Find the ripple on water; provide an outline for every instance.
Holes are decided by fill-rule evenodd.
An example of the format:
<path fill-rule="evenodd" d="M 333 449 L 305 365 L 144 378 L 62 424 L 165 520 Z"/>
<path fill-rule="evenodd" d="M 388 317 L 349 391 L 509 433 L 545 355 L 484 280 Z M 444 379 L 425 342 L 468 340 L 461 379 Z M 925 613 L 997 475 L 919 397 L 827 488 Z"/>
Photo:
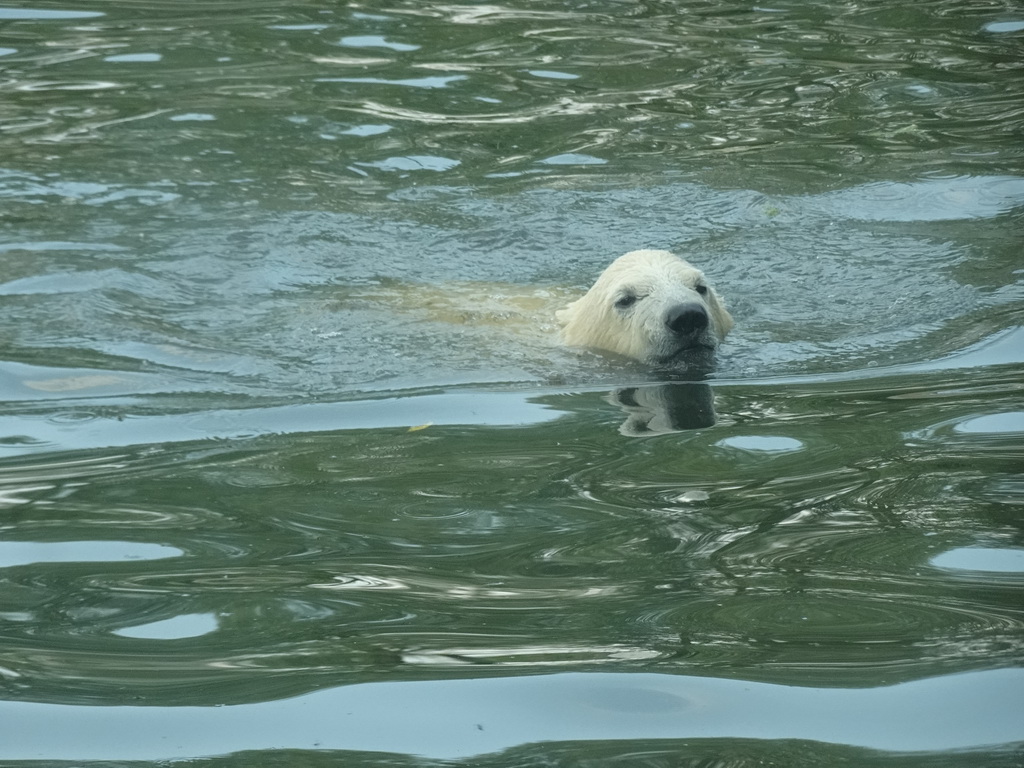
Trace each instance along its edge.
<path fill-rule="evenodd" d="M 989 22 L 983 25 L 983 29 L 988 32 L 995 34 L 1005 34 L 1024 31 L 1024 20 L 1011 20 L 1007 21 L 1003 21 Z"/>
<path fill-rule="evenodd" d="M 980 576 L 987 574 L 1013 574 L 1024 575 L 1024 549 L 1010 549 L 991 547 L 962 547 L 943 552 L 931 559 L 931 563 L 934 567 L 952 571 L 974 573 Z"/>
<path fill-rule="evenodd" d="M 47 563 L 76 563 L 99 562 L 142 561 L 181 557 L 183 551 L 167 545 L 107 540 L 109 541 L 76 541 L 54 542 L 0 541 L 0 568 Z"/>
<path fill-rule="evenodd" d="M 995 217 L 1024 204 L 1024 178 L 1009 176 L 975 177 L 964 176 L 932 179 L 909 183 L 878 182 L 823 194 L 810 204 L 811 208 L 826 215 L 868 221 L 935 221 Z"/>
<path fill-rule="evenodd" d="M 121 54 L 117 54 L 104 57 L 104 61 L 115 63 L 149 63 L 158 62 L 163 59 L 163 55 L 154 52 L 141 53 Z"/>
<path fill-rule="evenodd" d="M 0 8 L 0 19 L 5 20 L 71 20 L 102 17 L 107 14 L 101 12 L 93 11 L 51 10 L 28 8 Z"/>
<path fill-rule="evenodd" d="M 1002 413 L 975 417 L 959 422 L 953 426 L 953 431 L 964 434 L 1009 434 L 1024 435 L 1024 411 L 1011 411 Z"/>
<path fill-rule="evenodd" d="M 402 662 L 409 665 L 437 667 L 446 666 L 484 665 L 508 668 L 528 667 L 532 668 L 557 667 L 571 667 L 575 665 L 592 665 L 629 662 L 651 662 L 665 655 L 653 649 L 623 645 L 537 645 L 493 646 L 485 647 L 475 646 L 457 647 L 443 644 L 459 639 L 446 634 L 437 638 L 437 647 L 409 648 L 401 653 Z"/>
<path fill-rule="evenodd" d="M 714 602 L 690 603 L 678 614 L 675 624 L 689 628 L 690 634 L 723 632 L 738 638 L 758 638 L 758 643 L 798 646 L 861 645 L 862 652 L 853 654 L 848 660 L 863 663 L 879 663 L 886 659 L 911 659 L 926 655 L 931 640 L 948 644 L 948 653 L 963 653 L 963 648 L 954 651 L 952 639 L 966 633 L 977 637 L 980 642 L 1004 643 L 1024 628 L 1024 622 L 1011 611 L 978 604 L 969 596 L 942 599 L 929 595 L 886 591 L 883 587 L 872 596 L 860 585 L 845 589 L 828 588 L 776 591 L 760 590 L 729 596 L 723 595 Z M 905 643 L 919 643 L 920 651 L 907 655 Z M 1003 647 L 1001 655 L 1011 654 L 1016 643 Z M 800 655 L 798 647 L 790 647 L 785 654 Z M 872 648 L 874 644 L 887 646 L 879 653 Z"/>
<path fill-rule="evenodd" d="M 140 639 L 169 640 L 198 637 L 215 632 L 219 626 L 216 614 L 200 613 L 183 615 L 144 624 L 136 625 L 117 630 L 113 633 L 120 636 Z"/>
<path fill-rule="evenodd" d="M 732 448 L 753 453 L 776 454 L 793 452 L 802 450 L 805 446 L 801 441 L 791 437 L 779 436 L 738 435 L 725 438 L 717 443 L 718 446 Z"/>
<path fill-rule="evenodd" d="M 460 75 L 439 76 L 399 79 L 369 78 L 359 78 L 355 77 L 345 78 L 318 78 L 316 82 L 329 82 L 376 85 L 390 85 L 417 88 L 447 88 L 451 83 L 464 80 L 466 76 Z"/>
<path fill-rule="evenodd" d="M 374 168 L 387 171 L 405 172 L 424 171 L 442 172 L 459 165 L 460 161 L 455 159 L 437 156 L 417 155 L 392 157 L 376 161 L 360 161 L 355 163 L 356 166 Z"/>
<path fill-rule="evenodd" d="M 1007 411 L 999 413 L 975 413 L 946 420 L 908 434 L 907 438 L 912 441 L 923 441 L 939 446 L 953 446 L 976 445 L 979 450 L 1009 448 L 1012 452 L 1015 445 L 1019 445 L 1024 428 L 1024 411 Z"/>
<path fill-rule="evenodd" d="M 418 50 L 421 46 L 417 44 L 405 43 L 389 40 L 382 36 L 378 35 L 358 35 L 342 37 L 338 44 L 343 47 L 366 48 L 384 48 L 399 52 L 413 51 Z"/>

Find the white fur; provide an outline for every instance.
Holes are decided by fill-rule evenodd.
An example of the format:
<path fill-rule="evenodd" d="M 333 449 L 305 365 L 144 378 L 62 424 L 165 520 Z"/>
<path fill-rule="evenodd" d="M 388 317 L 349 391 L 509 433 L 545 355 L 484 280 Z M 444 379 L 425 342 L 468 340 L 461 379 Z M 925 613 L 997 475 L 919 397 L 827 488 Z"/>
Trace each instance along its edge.
<path fill-rule="evenodd" d="M 702 272 L 674 254 L 660 250 L 637 250 L 617 258 L 600 276 L 587 294 L 555 314 L 562 326 L 562 339 L 566 345 L 602 349 L 649 363 L 667 363 L 690 351 L 708 352 L 720 343 L 734 324 L 720 297 L 707 282 Z M 674 306 L 699 304 L 707 311 L 708 328 L 682 339 L 666 325 L 666 315 Z M 622 299 L 628 295 L 636 298 L 630 306 L 622 306 Z M 707 288 L 703 293 L 697 291 L 699 287 Z"/>

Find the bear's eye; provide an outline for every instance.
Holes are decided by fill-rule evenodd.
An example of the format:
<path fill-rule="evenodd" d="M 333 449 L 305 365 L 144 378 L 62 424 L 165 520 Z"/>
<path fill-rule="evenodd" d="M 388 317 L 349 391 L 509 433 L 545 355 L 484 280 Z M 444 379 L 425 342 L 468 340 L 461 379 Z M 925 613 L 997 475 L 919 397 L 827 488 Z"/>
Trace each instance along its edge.
<path fill-rule="evenodd" d="M 708 287 L 703 284 L 699 284 L 695 286 L 695 291 L 702 296 L 707 295 L 708 291 Z"/>
<path fill-rule="evenodd" d="M 638 296 L 634 294 L 625 294 L 617 299 L 614 304 L 617 309 L 626 309 L 635 304 L 638 299 Z"/>

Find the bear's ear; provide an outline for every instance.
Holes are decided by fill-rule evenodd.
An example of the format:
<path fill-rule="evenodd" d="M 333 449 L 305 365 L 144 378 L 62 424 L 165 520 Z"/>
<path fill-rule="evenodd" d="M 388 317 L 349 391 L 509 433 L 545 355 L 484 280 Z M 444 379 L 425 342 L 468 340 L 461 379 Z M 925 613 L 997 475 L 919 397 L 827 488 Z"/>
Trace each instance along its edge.
<path fill-rule="evenodd" d="M 712 300 L 709 307 L 714 315 L 717 334 L 721 341 L 727 335 L 734 325 L 734 321 L 727 309 L 724 302 L 712 287 L 709 292 Z"/>
<path fill-rule="evenodd" d="M 563 326 L 568 324 L 572 319 L 576 305 L 579 302 L 574 301 L 564 308 L 555 312 L 556 320 Z"/>

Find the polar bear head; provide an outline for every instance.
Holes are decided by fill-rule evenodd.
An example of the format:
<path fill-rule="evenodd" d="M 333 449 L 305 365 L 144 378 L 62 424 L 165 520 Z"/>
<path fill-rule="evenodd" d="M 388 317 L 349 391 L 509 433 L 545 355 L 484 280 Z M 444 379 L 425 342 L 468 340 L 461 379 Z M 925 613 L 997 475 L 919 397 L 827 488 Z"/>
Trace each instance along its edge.
<path fill-rule="evenodd" d="M 639 250 L 627 253 L 617 259 L 604 271 L 586 294 L 555 314 L 562 326 L 563 341 L 570 346 L 590 347 L 610 351 L 651 364 L 664 365 L 686 360 L 689 354 L 711 352 L 731 329 L 733 322 L 722 301 L 700 271 L 681 258 L 663 250 Z"/>

